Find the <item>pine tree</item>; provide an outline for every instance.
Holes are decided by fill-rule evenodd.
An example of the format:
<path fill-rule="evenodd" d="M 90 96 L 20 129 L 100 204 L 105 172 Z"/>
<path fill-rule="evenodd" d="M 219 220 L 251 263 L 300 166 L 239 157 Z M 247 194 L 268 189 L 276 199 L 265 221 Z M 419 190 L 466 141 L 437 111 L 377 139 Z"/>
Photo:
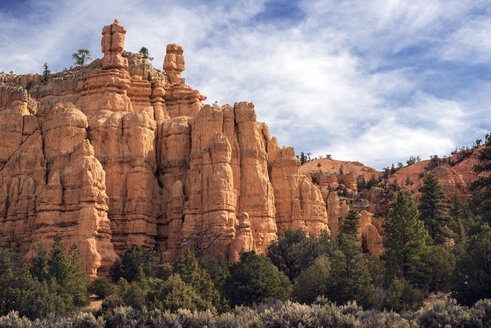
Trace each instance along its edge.
<path fill-rule="evenodd" d="M 42 242 L 40 241 L 36 249 L 36 255 L 32 260 L 32 269 L 33 275 L 39 279 L 41 281 L 46 280 L 48 276 L 48 260 L 49 260 L 47 251 Z"/>
<path fill-rule="evenodd" d="M 17 248 L 15 244 L 13 246 L 10 242 L 8 247 L 0 247 L 0 275 L 1 275 L 10 270 L 14 270 L 18 267 L 20 260 L 20 253 Z M 3 240 L 0 240 L 0 245 L 2 241 Z"/>
<path fill-rule="evenodd" d="M 72 54 L 72 59 L 75 60 L 76 65 L 83 65 L 91 59 L 91 55 L 89 50 L 87 49 L 78 49 L 77 52 Z"/>
<path fill-rule="evenodd" d="M 384 231 L 385 235 L 384 246 L 386 250 L 384 256 L 389 282 L 396 276 L 401 276 L 411 282 L 420 282 L 424 270 L 422 258 L 426 250 L 426 240 L 428 236 L 423 222 L 419 218 L 418 207 L 407 192 L 399 192 L 396 200 L 393 204 L 388 217 L 384 224 Z"/>
<path fill-rule="evenodd" d="M 70 267 L 69 260 L 65 256 L 65 248 L 61 241 L 62 239 L 60 235 L 56 234 L 54 238 L 54 244 L 50 253 L 50 257 L 48 261 L 48 270 L 49 276 L 54 278 L 58 284 L 63 285 L 65 284 L 69 275 Z"/>
<path fill-rule="evenodd" d="M 424 184 L 422 188 L 420 188 L 421 195 L 419 208 L 420 214 L 420 218 L 423 222 L 430 236 L 437 245 L 445 243 L 445 238 L 453 236 L 452 232 L 449 230 L 448 225 L 450 221 L 450 217 L 447 212 L 448 206 L 442 201 L 447 198 L 439 181 L 434 176 L 430 174 L 423 180 Z"/>
<path fill-rule="evenodd" d="M 351 209 L 347 215 L 342 221 L 341 225 L 339 228 L 339 233 L 342 234 L 347 234 L 352 236 L 356 238 L 358 238 L 358 233 L 360 226 L 360 219 L 359 215 L 357 211 L 353 209 Z"/>
<path fill-rule="evenodd" d="M 484 223 L 476 233 L 470 237 L 468 242 L 465 247 L 463 254 L 458 257 L 456 267 L 454 273 L 454 278 L 455 282 L 453 290 L 453 295 L 459 303 L 470 306 L 480 299 L 490 297 L 491 293 L 491 229 L 487 223 Z"/>
<path fill-rule="evenodd" d="M 304 152 L 301 152 L 300 155 L 300 159 L 301 165 L 305 164 L 307 161 L 307 160 L 306 156 Z"/>
<path fill-rule="evenodd" d="M 145 47 L 141 47 L 140 51 L 139 49 L 139 54 L 143 57 L 141 58 L 149 59 L 150 61 L 154 60 L 152 59 L 154 58 L 149 56 L 149 52 L 147 48 Z"/>
<path fill-rule="evenodd" d="M 82 267 L 82 264 L 80 260 L 80 252 L 75 242 L 71 247 L 68 254 L 69 264 L 69 274 L 67 282 L 65 286 L 70 292 L 73 298 L 74 306 L 84 306 L 90 304 L 89 296 L 87 288 L 87 282 L 85 272 Z"/>
<path fill-rule="evenodd" d="M 222 293 L 224 289 L 224 284 L 226 280 L 230 275 L 229 262 L 221 255 L 217 256 L 205 255 L 199 258 L 198 260 L 200 268 L 208 273 L 213 281 L 216 288 Z"/>
<path fill-rule="evenodd" d="M 56 294 L 55 288 L 51 288 L 46 281 L 41 282 L 32 276 L 26 264 L 22 267 L 17 267 L 13 269 L 9 269 L 6 273 L 0 275 L 0 316 L 5 315 L 12 311 L 17 311 L 22 316 L 26 316 L 31 319 L 42 318 L 51 313 L 65 314 L 65 308 L 62 298 Z"/>
<path fill-rule="evenodd" d="M 173 274 L 165 281 L 158 279 L 150 280 L 150 290 L 148 291 L 147 298 L 145 305 L 151 308 L 154 307 L 161 310 L 168 310 L 175 312 L 181 309 L 187 309 L 193 311 L 201 311 L 210 310 L 209 303 L 201 298 L 199 294 L 191 285 L 184 282 L 178 274 Z"/>
<path fill-rule="evenodd" d="M 205 308 L 221 308 L 220 295 L 209 275 L 206 271 L 200 268 L 196 259 L 193 254 L 186 250 L 185 256 L 179 259 L 174 263 L 173 268 L 174 273 L 179 275 L 184 282 L 191 285 L 195 291 L 205 303 Z"/>
<path fill-rule="evenodd" d="M 321 255 L 315 259 L 314 263 L 305 270 L 301 272 L 299 276 L 295 278 L 292 292 L 293 299 L 298 302 L 310 304 L 319 296 L 325 294 L 327 282 L 330 278 L 331 266 L 329 258 L 325 255 Z"/>
<path fill-rule="evenodd" d="M 51 71 L 49 70 L 48 65 L 47 63 L 44 63 L 43 68 L 43 78 L 44 82 L 48 81 L 50 77 Z"/>
<path fill-rule="evenodd" d="M 456 258 L 449 250 L 442 246 L 438 245 L 432 245 L 428 247 L 424 257 L 425 279 L 424 285 L 431 291 L 449 291 L 451 284 L 451 279 L 456 263 Z"/>
<path fill-rule="evenodd" d="M 469 203 L 465 201 L 461 198 L 456 195 L 454 195 L 451 208 L 450 209 L 449 214 L 452 219 L 449 226 L 451 230 L 456 233 L 458 242 L 466 241 L 471 226 L 476 225 L 476 220 L 469 206 Z"/>
<path fill-rule="evenodd" d="M 79 251 L 75 243 L 70 249 L 68 259 L 65 255 L 65 249 L 61 241 L 61 237 L 58 233 L 54 238 L 54 244 L 50 254 L 50 258 L 48 261 L 48 271 L 50 278 L 54 279 L 59 286 L 59 293 L 64 299 L 68 310 L 72 310 L 72 306 L 83 306 L 89 304 L 89 297 L 87 289 L 87 282 L 85 277 L 85 273 L 82 268 L 79 257 Z"/>
<path fill-rule="evenodd" d="M 321 234 L 318 238 L 313 235 L 308 235 L 300 228 L 294 231 L 290 229 L 285 230 L 282 236 L 268 246 L 267 255 L 275 266 L 293 281 L 302 271 L 311 265 L 317 257 L 326 252 L 326 249 L 328 238 L 326 234 Z"/>
<path fill-rule="evenodd" d="M 337 248 L 330 257 L 331 265 L 331 273 L 326 285 L 325 296 L 332 301 L 339 303 L 343 303 L 354 300 L 365 308 L 369 308 L 375 306 L 375 288 L 370 273 L 367 261 L 355 237 L 349 234 L 343 234 L 336 240 Z"/>
<path fill-rule="evenodd" d="M 386 179 L 383 185 L 382 190 L 377 197 L 377 200 L 375 208 L 375 217 L 381 217 L 386 218 L 389 216 L 391 205 L 394 200 L 395 199 L 400 188 L 396 183 L 389 184 Z"/>
<path fill-rule="evenodd" d="M 480 176 L 476 181 L 472 183 L 471 188 L 474 192 L 474 201 L 477 205 L 476 208 L 477 212 L 485 222 L 491 225 L 491 133 L 486 134 L 486 140 L 483 148 L 478 157 L 480 163 L 473 167 L 476 174 L 480 174 Z"/>

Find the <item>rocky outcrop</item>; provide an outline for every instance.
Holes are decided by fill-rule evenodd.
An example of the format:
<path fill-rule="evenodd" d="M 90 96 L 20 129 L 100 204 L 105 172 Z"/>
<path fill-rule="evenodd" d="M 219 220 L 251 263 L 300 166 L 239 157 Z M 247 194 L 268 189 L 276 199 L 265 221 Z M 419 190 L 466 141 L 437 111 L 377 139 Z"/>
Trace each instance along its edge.
<path fill-rule="evenodd" d="M 101 46 L 104 57 L 81 67 L 55 74 L 47 82 L 34 75 L 27 78 L 8 77 L 0 79 L 0 164 L 0 238 L 4 239 L 13 234 L 21 244 L 21 251 L 28 262 L 40 242 L 49 248 L 56 233 L 60 233 L 66 246 L 77 243 L 89 277 L 107 275 L 109 267 L 117 256 L 133 245 L 154 246 L 161 243 L 172 260 L 189 248 L 196 253 L 223 254 L 232 260 L 237 260 L 242 250 L 262 251 L 287 228 L 302 228 L 315 234 L 329 229 L 325 201 L 319 189 L 305 176 L 299 173 L 299 163 L 292 148 L 280 148 L 264 123 L 257 122 L 254 107 L 251 103 L 241 102 L 220 107 L 201 104 L 207 98 L 185 84 L 181 75 L 185 67 L 182 47 L 173 43 L 167 47 L 163 72 L 153 68 L 145 58 L 123 51 L 126 29 L 116 20 L 113 24 L 103 27 Z"/>
<path fill-rule="evenodd" d="M 168 112 L 171 117 L 184 116 L 192 116 L 198 113 L 202 105 L 202 101 L 206 99 L 206 97 L 200 94 L 198 90 L 195 90 L 184 84 L 181 77 L 181 73 L 185 68 L 185 63 L 183 55 L 183 48 L 176 44 L 169 44 L 166 49 L 166 54 L 163 66 L 165 72 L 170 83 L 166 85 L 166 91 L 164 96 L 166 103 L 166 107 Z"/>
<path fill-rule="evenodd" d="M 414 193 L 417 199 L 419 198 L 419 190 L 423 185 L 423 181 L 426 176 L 430 174 L 436 177 L 443 188 L 450 202 L 456 196 L 460 197 L 468 200 L 471 196 L 469 189 L 472 182 L 477 178 L 473 168 L 478 162 L 479 150 L 475 150 L 467 157 L 458 161 L 458 157 L 462 154 L 456 154 L 449 158 L 451 165 L 446 161 L 440 160 L 436 167 L 430 168 L 430 160 L 421 161 L 409 166 L 403 167 L 388 178 L 390 182 L 397 183 L 413 193 Z"/>
<path fill-rule="evenodd" d="M 16 148 L 4 147 L 0 153 L 8 158 L 5 164 L 0 170 L 0 231 L 3 238 L 12 234 L 20 241 L 21 252 L 26 255 L 26 261 L 35 254 L 34 250 L 40 242 L 49 248 L 55 234 L 60 233 L 67 247 L 76 242 L 81 252 L 81 258 L 85 264 L 85 268 L 89 276 L 108 275 L 108 268 L 116 257 L 111 241 L 111 231 L 107 213 L 108 208 L 105 187 L 105 173 L 100 163 L 94 156 L 93 148 L 87 138 L 87 117 L 73 106 L 58 104 L 46 118 L 39 119 L 32 115 L 23 115 L 19 112 L 0 111 L 0 125 L 15 122 L 19 128 L 6 135 L 15 140 Z"/>
<path fill-rule="evenodd" d="M 339 161 L 330 159 L 318 159 L 310 161 L 300 167 L 300 171 L 306 175 L 318 186 L 327 205 L 327 212 L 328 224 L 333 237 L 337 236 L 340 223 L 350 208 L 357 210 L 361 217 L 361 224 L 359 237 L 365 251 L 373 255 L 383 252 L 382 242 L 384 217 L 373 217 L 379 209 L 385 181 L 387 185 L 395 184 L 411 193 L 416 201 L 418 201 L 424 178 L 430 174 L 436 177 L 442 185 L 447 197 L 447 202 L 452 202 L 455 196 L 468 200 L 471 196 L 469 189 L 470 185 L 477 178 L 473 168 L 478 162 L 479 149 L 473 148 L 446 158 L 440 159 L 432 164 L 430 160 L 420 161 L 410 165 L 398 168 L 391 174 L 389 169 L 385 174 L 365 166 L 358 162 Z"/>
<path fill-rule="evenodd" d="M 64 156 L 59 156 L 52 162 L 46 186 L 40 186 L 39 199 L 36 205 L 36 215 L 34 228 L 30 237 L 31 245 L 36 245 L 40 242 L 44 243 L 46 247 L 50 247 L 52 238 L 57 233 L 61 234 L 64 242 L 69 245 L 76 243 L 80 250 L 80 257 L 90 277 L 109 274 L 108 268 L 114 261 L 116 257 L 111 240 L 111 233 L 110 222 L 107 215 L 108 206 L 105 185 L 105 173 L 100 163 L 94 156 L 94 151 L 88 140 L 85 140 L 75 146 L 72 152 Z"/>
<path fill-rule="evenodd" d="M 307 162 L 300 167 L 300 172 L 311 177 L 322 190 L 328 190 L 345 189 L 347 194 L 354 196 L 358 196 L 358 191 L 357 184 L 363 181 L 367 182 L 372 179 L 378 180 L 382 175 L 382 173 L 372 168 L 366 166 L 359 162 L 334 160 L 321 158 Z"/>
<path fill-rule="evenodd" d="M 281 232 L 287 229 L 291 229 L 295 230 L 299 228 L 319 234 L 325 229 L 328 224 L 327 219 L 326 205 L 319 189 L 313 185 L 309 179 L 304 175 L 299 173 L 300 161 L 295 157 L 295 153 L 292 147 L 279 149 L 276 138 L 272 138 L 268 144 L 268 159 L 270 170 L 271 180 L 273 185 L 276 207 L 277 211 L 276 218 L 278 229 Z"/>
<path fill-rule="evenodd" d="M 235 237 L 232 241 L 229 248 L 228 259 L 233 262 L 239 261 L 240 257 L 240 253 L 243 251 L 249 251 L 254 249 L 254 239 L 250 225 L 249 217 L 247 213 L 242 213 L 239 217 L 239 222 L 236 231 Z"/>
<path fill-rule="evenodd" d="M 360 212 L 360 224 L 359 239 L 361 242 L 363 250 L 371 255 L 378 255 L 382 253 L 384 249 L 383 246 L 383 233 L 380 222 L 384 220 L 379 218 L 374 218 L 372 213 L 371 213 L 364 210 Z"/>
<path fill-rule="evenodd" d="M 340 200 L 336 192 L 330 192 L 327 198 L 327 213 L 328 223 L 331 233 L 332 237 L 336 238 L 339 233 L 339 227 L 342 220 L 349 212 L 349 207 L 345 200 Z"/>

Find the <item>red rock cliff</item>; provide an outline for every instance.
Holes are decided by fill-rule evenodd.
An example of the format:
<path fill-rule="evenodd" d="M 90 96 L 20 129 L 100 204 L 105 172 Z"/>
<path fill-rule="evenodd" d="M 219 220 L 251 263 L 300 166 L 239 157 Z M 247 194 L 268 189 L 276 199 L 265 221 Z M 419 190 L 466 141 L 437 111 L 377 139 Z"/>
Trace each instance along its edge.
<path fill-rule="evenodd" d="M 123 51 L 126 29 L 116 21 L 102 30 L 102 60 L 53 75 L 46 83 L 37 75 L 0 75 L 0 238 L 5 239 L 13 234 L 20 243 L 22 253 L 27 261 L 32 257 L 37 244 L 41 242 L 50 247 L 54 234 L 60 233 L 66 246 L 77 242 L 87 272 L 91 277 L 108 274 L 108 269 L 117 256 L 133 245 L 153 246 L 161 243 L 167 248 L 170 258 L 175 258 L 188 248 L 213 254 L 223 254 L 232 260 L 237 260 L 241 249 L 263 251 L 286 228 L 301 228 L 316 233 L 329 228 L 325 202 L 319 189 L 306 177 L 299 173 L 299 163 L 292 148 L 280 148 L 264 123 L 257 122 L 253 104 L 244 102 L 219 107 L 203 106 L 204 95 L 184 84 L 181 74 L 185 68 L 182 46 L 169 44 L 163 66 L 165 73 L 152 67 L 146 59 Z"/>

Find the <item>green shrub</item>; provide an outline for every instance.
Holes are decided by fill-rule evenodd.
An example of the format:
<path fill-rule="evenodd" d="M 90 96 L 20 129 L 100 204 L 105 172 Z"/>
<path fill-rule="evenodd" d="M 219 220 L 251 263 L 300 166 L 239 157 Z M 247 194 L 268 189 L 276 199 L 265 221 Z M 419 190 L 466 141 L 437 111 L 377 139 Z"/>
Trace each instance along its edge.
<path fill-rule="evenodd" d="M 308 235 L 301 229 L 294 230 L 286 229 L 282 235 L 268 247 L 267 255 L 276 267 L 293 281 L 302 271 L 313 264 L 315 259 L 319 256 L 326 253 L 328 238 L 326 234 L 323 234 L 317 238 L 312 234 Z"/>
<path fill-rule="evenodd" d="M 321 256 L 316 259 L 312 265 L 302 272 L 295 280 L 292 292 L 293 299 L 299 302 L 310 304 L 320 295 L 324 295 L 326 291 L 326 284 L 330 276 L 331 266 L 330 262 L 327 256 Z"/>
<path fill-rule="evenodd" d="M 385 309 L 392 310 L 399 312 L 405 310 L 415 310 L 422 306 L 423 296 L 422 292 L 411 285 L 408 281 L 403 278 L 397 279 L 397 278 L 392 281 L 386 293 L 386 295 L 383 301 L 383 306 Z"/>
<path fill-rule="evenodd" d="M 288 278 L 273 265 L 270 260 L 261 255 L 257 254 L 253 251 L 241 253 L 240 261 L 233 264 L 230 269 L 230 277 L 226 280 L 225 285 L 226 295 L 232 306 L 244 304 L 249 305 L 258 302 L 262 302 L 273 299 L 287 300 L 291 292 L 291 284 Z"/>
<path fill-rule="evenodd" d="M 96 295 L 100 298 L 105 298 L 110 295 L 114 293 L 114 287 L 107 279 L 103 278 L 97 278 L 91 283 L 90 288 L 90 292 Z"/>

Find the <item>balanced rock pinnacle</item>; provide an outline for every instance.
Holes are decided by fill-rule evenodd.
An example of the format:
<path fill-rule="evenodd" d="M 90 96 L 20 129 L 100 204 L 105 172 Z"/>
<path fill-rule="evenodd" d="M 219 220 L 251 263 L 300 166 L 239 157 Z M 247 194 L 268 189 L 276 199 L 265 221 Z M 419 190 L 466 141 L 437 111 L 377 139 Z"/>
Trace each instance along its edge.
<path fill-rule="evenodd" d="M 125 68 L 129 65 L 127 59 L 122 57 L 122 53 L 124 48 L 124 42 L 125 38 L 126 30 L 122 25 L 119 25 L 119 21 L 115 19 L 113 24 L 104 27 L 102 33 L 103 36 L 101 41 L 102 51 L 104 55 L 102 62 L 102 66 L 104 69 L 119 68 Z"/>
<path fill-rule="evenodd" d="M 163 67 L 171 84 L 177 84 L 181 83 L 181 72 L 185 70 L 185 62 L 183 54 L 183 49 L 180 45 L 176 44 L 169 44 L 166 48 L 166 55 L 164 61 Z"/>

